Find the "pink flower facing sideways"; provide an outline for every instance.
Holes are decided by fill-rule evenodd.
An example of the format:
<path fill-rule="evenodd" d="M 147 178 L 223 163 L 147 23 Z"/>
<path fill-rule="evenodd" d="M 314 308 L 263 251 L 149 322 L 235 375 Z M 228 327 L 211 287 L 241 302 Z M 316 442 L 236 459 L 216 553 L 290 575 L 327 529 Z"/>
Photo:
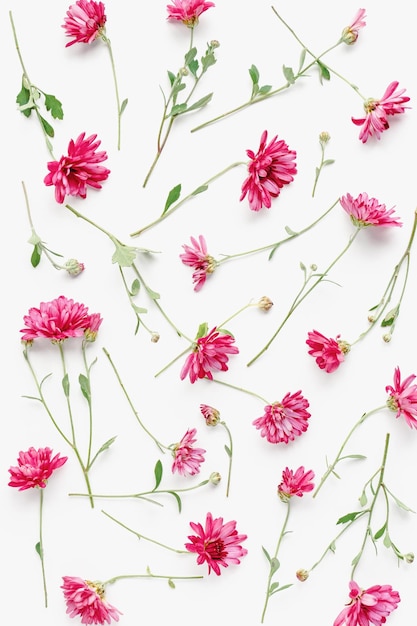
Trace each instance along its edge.
<path fill-rule="evenodd" d="M 386 619 L 392 611 L 396 609 L 400 600 L 399 592 L 393 590 L 390 585 L 375 585 L 366 589 L 361 589 L 355 581 L 350 581 L 349 585 L 350 591 L 349 595 L 350 601 L 348 605 L 343 609 L 334 622 L 333 626 L 368 626 L 371 624 L 375 626 L 380 626 L 386 622 Z"/>
<path fill-rule="evenodd" d="M 314 357 L 319 368 L 324 370 L 328 373 L 334 372 L 344 360 L 345 356 L 350 350 L 350 345 L 345 341 L 339 339 L 340 335 L 337 335 L 335 339 L 331 338 L 328 338 L 316 330 L 308 333 L 308 338 L 306 342 L 310 349 L 307 353 Z"/>
<path fill-rule="evenodd" d="M 66 613 L 71 617 L 81 617 L 81 624 L 110 624 L 112 620 L 118 622 L 121 612 L 105 600 L 105 592 L 104 585 L 97 581 L 92 581 L 84 580 L 78 577 L 64 576 L 62 588 L 67 607 Z"/>
<path fill-rule="evenodd" d="M 52 161 L 47 163 L 49 172 L 44 179 L 45 186 L 55 186 L 55 198 L 58 203 L 63 204 L 66 195 L 75 196 L 86 198 L 87 186 L 99 189 L 103 186 L 100 183 L 108 178 L 110 170 L 105 167 L 97 164 L 107 160 L 107 153 L 104 151 L 97 152 L 97 148 L 101 145 L 101 141 L 96 141 L 97 134 L 91 135 L 85 139 L 85 132 L 82 132 L 75 141 L 71 139 L 68 146 L 68 156 L 61 156 L 60 161 Z"/>
<path fill-rule="evenodd" d="M 281 402 L 276 402 L 265 407 L 263 415 L 252 422 L 260 432 L 261 436 L 266 438 L 269 442 L 274 444 L 283 442 L 287 444 L 288 442 L 293 440 L 307 430 L 310 413 L 306 410 L 309 406 L 308 400 L 302 396 L 300 390 L 293 394 L 287 393 Z"/>
<path fill-rule="evenodd" d="M 396 418 L 403 417 L 411 428 L 417 429 L 417 384 L 412 384 L 416 377 L 413 373 L 401 382 L 401 376 L 400 367 L 395 367 L 393 386 L 389 385 L 384 388 L 389 395 L 387 402 L 387 407 L 396 413 Z"/>
<path fill-rule="evenodd" d="M 213 379 L 212 370 L 228 371 L 227 363 L 229 359 L 228 354 L 236 354 L 240 351 L 233 344 L 235 340 L 231 335 L 221 331 L 214 327 L 207 335 L 198 338 L 194 344 L 191 354 L 187 358 L 181 371 L 180 375 L 181 381 L 188 376 L 192 384 L 199 378 L 206 378 Z"/>
<path fill-rule="evenodd" d="M 391 116 L 404 113 L 408 107 L 404 106 L 411 99 L 407 96 L 404 97 L 405 89 L 397 89 L 399 84 L 398 81 L 393 81 L 388 86 L 380 101 L 372 98 L 367 99 L 364 103 L 364 108 L 366 115 L 364 118 L 351 118 L 354 124 L 361 127 L 359 138 L 364 144 L 373 134 L 379 141 L 381 133 L 389 128 L 388 116 Z"/>
<path fill-rule="evenodd" d="M 79 337 L 84 336 L 87 341 L 94 341 L 102 320 L 99 314 L 89 314 L 86 306 L 64 296 L 59 296 L 58 298 L 48 302 L 41 302 L 39 308 L 30 308 L 27 315 L 25 315 L 23 319 L 26 326 L 19 331 L 23 334 L 21 340 L 30 342 L 41 337 L 49 339 L 53 342 L 62 341 L 71 337 Z"/>
<path fill-rule="evenodd" d="M 183 264 L 194 268 L 194 271 L 192 275 L 195 291 L 199 291 L 203 286 L 206 280 L 208 274 L 213 273 L 216 267 L 216 262 L 213 257 L 208 254 L 206 241 L 203 235 L 200 235 L 197 241 L 194 237 L 190 237 L 192 246 L 185 244 L 183 245 L 184 253 L 180 254 L 180 258 Z"/>
<path fill-rule="evenodd" d="M 217 575 L 221 574 L 220 566 L 227 568 L 230 564 L 240 564 L 240 559 L 247 554 L 247 550 L 240 545 L 243 541 L 247 539 L 247 535 L 239 534 L 236 529 L 236 521 L 231 521 L 223 524 L 223 517 L 213 519 L 212 514 L 207 512 L 205 527 L 198 523 L 190 522 L 190 526 L 196 535 L 187 536 L 191 543 L 186 543 L 185 548 L 190 552 L 198 554 L 197 563 L 200 565 L 206 562 L 208 565 L 208 573 L 210 574 L 212 569 Z"/>
<path fill-rule="evenodd" d="M 242 186 L 241 201 L 248 195 L 250 209 L 254 211 L 259 211 L 264 205 L 267 209 L 271 207 L 271 199 L 278 196 L 283 186 L 292 182 L 297 171 L 295 162 L 296 152 L 289 149 L 287 144 L 282 140 L 278 140 L 276 135 L 267 145 L 267 140 L 268 134 L 266 129 L 262 134 L 258 151 L 256 154 L 251 150 L 247 150 L 247 155 L 251 160 L 248 167 L 249 175 L 244 182 Z"/>
<path fill-rule="evenodd" d="M 280 499 L 284 502 L 288 502 L 293 496 L 302 497 L 306 493 L 312 491 L 314 488 L 314 484 L 312 481 L 315 475 L 312 470 L 305 471 L 304 466 L 300 466 L 295 472 L 287 467 L 283 470 L 281 483 L 278 486 L 277 491 Z"/>
<path fill-rule="evenodd" d="M 191 28 L 198 24 L 199 18 L 201 14 L 210 8 L 215 6 L 214 3 L 201 0 L 172 0 L 172 5 L 167 5 L 168 19 L 171 19 L 182 22 L 186 25 Z"/>
<path fill-rule="evenodd" d="M 358 38 L 360 30 L 366 26 L 364 19 L 366 17 L 365 13 L 365 9 L 360 8 L 357 12 L 353 19 L 351 24 L 344 29 L 341 37 L 342 41 L 348 45 L 354 44 Z"/>
<path fill-rule="evenodd" d="M 342 207 L 350 217 L 354 225 L 358 227 L 362 227 L 374 226 L 379 227 L 402 226 L 402 224 L 394 213 L 394 208 L 387 210 L 386 205 L 381 203 L 375 198 L 369 198 L 366 192 L 359 194 L 356 199 L 348 193 L 340 198 L 340 203 Z"/>
<path fill-rule="evenodd" d="M 67 457 L 60 457 L 59 453 L 52 457 L 52 451 L 49 447 L 37 449 L 30 447 L 26 452 L 20 451 L 17 461 L 18 465 L 9 467 L 10 479 L 9 486 L 18 488 L 20 491 L 37 487 L 42 489 L 46 487 L 48 480 L 55 470 L 63 466 L 67 460 Z"/>
<path fill-rule="evenodd" d="M 200 466 L 204 461 L 205 450 L 201 448 L 193 447 L 193 445 L 196 441 L 196 428 L 192 429 L 188 429 L 181 441 L 172 448 L 172 452 L 174 459 L 172 466 L 172 473 L 178 472 L 179 474 L 184 476 L 189 475 L 194 475 L 200 472 Z"/>
<path fill-rule="evenodd" d="M 105 13 L 105 5 L 101 2 L 96 2 L 92 0 L 77 0 L 76 3 L 70 6 L 66 14 L 67 15 L 62 26 L 65 30 L 65 34 L 69 37 L 73 37 L 73 40 L 67 43 L 66 48 L 76 43 L 83 43 L 90 44 L 96 39 L 101 36 L 105 29 L 105 24 L 107 19 Z"/>

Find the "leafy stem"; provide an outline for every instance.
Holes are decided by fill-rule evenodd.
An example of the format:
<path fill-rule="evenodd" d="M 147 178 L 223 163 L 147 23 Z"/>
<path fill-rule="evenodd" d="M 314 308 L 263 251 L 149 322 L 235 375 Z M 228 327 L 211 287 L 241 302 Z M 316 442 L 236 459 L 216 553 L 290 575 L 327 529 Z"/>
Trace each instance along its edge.
<path fill-rule="evenodd" d="M 39 555 L 41 562 L 41 567 L 43 584 L 44 596 L 44 601 L 45 609 L 48 605 L 47 586 L 46 579 L 45 566 L 44 559 L 43 536 L 43 509 L 44 489 L 39 487 L 40 500 L 39 515 L 39 543 L 35 547 Z"/>
<path fill-rule="evenodd" d="M 105 44 L 108 50 L 110 58 L 112 71 L 115 90 L 116 101 L 117 109 L 117 149 L 120 150 L 121 144 L 121 117 L 128 103 L 127 99 L 120 103 L 118 84 L 115 65 L 113 53 L 110 39 L 102 32 L 101 37 Z"/>

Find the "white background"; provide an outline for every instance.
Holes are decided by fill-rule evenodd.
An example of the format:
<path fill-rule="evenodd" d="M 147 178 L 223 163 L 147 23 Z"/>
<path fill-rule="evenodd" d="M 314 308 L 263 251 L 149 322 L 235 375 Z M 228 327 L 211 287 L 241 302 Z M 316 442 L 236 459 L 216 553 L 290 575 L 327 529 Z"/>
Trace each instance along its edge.
<path fill-rule="evenodd" d="M 66 2 L 11 0 L 0 11 L 0 49 L 2 70 L 1 131 L 3 154 L 2 266 L 3 300 L 1 487 L 2 620 L 10 626 L 34 622 L 52 626 L 76 623 L 67 616 L 60 586 L 64 575 L 101 580 L 124 574 L 144 574 L 148 565 L 156 575 L 204 575 L 204 580 L 178 581 L 175 591 L 157 579 L 121 581 L 107 589 L 107 600 L 123 612 L 120 624 L 194 624 L 259 623 L 268 571 L 261 545 L 273 553 L 286 510 L 275 493 L 284 467 L 314 469 L 318 481 L 350 428 L 364 412 L 384 404 L 396 365 L 405 377 L 416 372 L 415 292 L 416 268 L 413 254 L 408 286 L 391 344 L 382 342 L 383 329 L 375 328 L 353 348 L 338 371 L 328 376 L 307 353 L 306 334 L 312 329 L 353 342 L 367 327 L 367 310 L 378 302 L 410 236 L 415 206 L 415 68 L 412 53 L 415 25 L 407 2 L 367 1 L 367 25 L 354 46 L 341 46 L 327 57 L 329 65 L 358 86 L 365 97 L 381 97 L 390 81 L 397 80 L 411 98 L 409 111 L 395 118 L 380 140 L 362 144 L 350 118 L 362 116 L 361 98 L 337 76 L 321 85 L 314 70 L 290 90 L 191 135 L 191 128 L 246 101 L 251 90 L 248 68 L 255 63 L 261 74 L 260 84 L 283 85 L 282 64 L 296 68 L 301 48 L 263 0 L 220 0 L 202 16 L 193 38 L 201 57 L 207 41 L 218 39 L 217 64 L 205 75 L 197 95 L 215 92 L 208 107 L 178 120 L 146 189 L 141 186 L 154 154 L 167 69 L 176 72 L 189 45 L 189 31 L 181 24 L 166 21 L 166 2 L 137 3 L 106 1 L 107 33 L 113 44 L 121 99 L 130 99 L 122 120 L 122 148 L 117 152 L 115 99 L 108 52 L 102 42 L 68 47 L 62 25 L 68 6 Z M 159 254 L 138 257 L 138 264 L 166 313 L 186 335 L 193 337 L 201 321 L 216 326 L 246 304 L 267 294 L 275 304 L 268 313 L 251 308 L 228 323 L 240 352 L 219 379 L 257 393 L 272 402 L 300 389 L 311 404 L 308 432 L 288 445 L 270 445 L 252 425 L 265 406 L 258 398 L 208 381 L 180 381 L 182 358 L 156 379 L 154 374 L 187 347 L 143 293 L 136 301 L 147 308 L 146 324 L 162 336 L 154 345 L 144 327 L 135 335 L 135 322 L 116 266 L 110 262 L 114 247 L 106 237 L 55 203 L 53 189 L 42 184 L 50 158 L 34 115 L 27 119 L 15 109 L 22 75 L 7 14 L 12 9 L 25 66 L 33 83 L 63 101 L 64 121 L 55 121 L 54 155 L 65 154 L 70 138 L 96 133 L 109 157 L 105 164 L 112 172 L 100 191 L 89 190 L 86 200 L 69 199 L 72 206 L 128 244 L 156 250 Z M 387 409 L 369 419 L 353 437 L 347 451 L 368 456 L 337 467 L 342 479 L 330 478 L 314 501 L 309 494 L 293 502 L 288 531 L 280 551 L 281 567 L 274 580 L 295 585 L 271 599 L 265 623 L 299 624 L 311 619 L 330 626 L 347 601 L 352 559 L 359 550 L 366 527 L 360 522 L 353 526 L 303 585 L 294 578 L 295 570 L 311 566 L 340 529 L 335 523 L 340 516 L 359 508 L 359 492 L 380 464 L 386 432 L 391 434 L 386 473 L 386 485 L 412 509 L 417 510 L 415 484 L 416 434 Z M 176 489 L 195 485 L 217 470 L 224 482 L 184 494 L 181 515 L 172 498 L 160 496 L 161 508 L 143 501 L 98 499 L 92 511 L 86 499 L 67 496 L 85 490 L 79 467 L 39 404 L 21 396 L 35 394 L 34 384 L 22 355 L 19 332 L 28 309 L 63 294 L 102 314 L 103 322 L 97 340 L 87 351 L 97 362 L 92 370 L 96 448 L 113 435 L 118 439 L 90 472 L 94 493 L 125 494 L 153 489 L 153 465 L 160 458 L 165 469 L 161 487 Z M 266 353 L 249 368 L 245 364 L 262 348 L 284 317 L 302 282 L 299 262 L 324 270 L 346 244 L 354 229 L 340 205 L 311 232 L 282 247 L 269 262 L 267 253 L 248 256 L 220 266 L 198 294 L 193 291 L 191 273 L 179 260 L 183 244 L 203 233 L 213 257 L 247 251 L 285 238 L 285 226 L 301 230 L 348 191 L 355 197 L 363 191 L 396 209 L 404 227 L 362 232 L 328 278 L 304 301 Z M 285 140 L 297 154 L 297 176 L 268 209 L 255 214 L 238 196 L 247 171 L 242 166 L 226 174 L 158 226 L 133 241 L 128 235 L 161 214 L 169 189 L 181 182 L 184 196 L 234 161 L 246 161 L 246 149 L 257 151 L 262 130 Z M 248 556 L 215 577 L 190 554 L 178 555 L 136 538 L 101 514 L 103 509 L 142 534 L 182 550 L 190 532 L 189 521 L 203 522 L 207 512 L 237 522 L 238 532 L 247 534 Z M 38 539 L 38 493 L 9 488 L 7 470 L 28 447 L 51 447 L 70 459 L 53 477 L 45 491 L 44 539 L 50 607 L 44 609 L 40 565 L 34 546 Z M 353 2 L 302 1 L 274 6 L 316 55 L 335 43 L 360 6 Z M 403 599 L 388 623 L 407 624 L 414 616 L 415 566 L 400 562 L 379 541 L 377 554 L 369 544 L 355 574 L 358 585 L 391 584 Z M 197 427 L 199 445 L 208 451 L 199 477 L 171 476 L 169 455 L 162 455 L 137 424 L 102 349 L 108 349 L 144 425 L 166 445 L 180 440 L 187 428 Z M 21 182 L 25 181 L 36 230 L 51 249 L 86 263 L 86 271 L 75 279 L 53 269 L 44 257 L 36 270 L 30 266 L 29 228 Z M 42 339 L 31 350 L 40 377 L 53 373 L 44 389 L 58 418 L 66 425 L 58 350 Z M 416 551 L 416 517 L 391 505 L 390 535 L 403 553 Z M 225 429 L 207 429 L 199 410 L 200 402 L 216 406 L 233 434 L 234 452 L 230 497 L 225 497 L 227 466 Z M 76 340 L 67 350 L 81 442 L 87 415 L 76 386 L 81 360 Z M 319 134 L 324 129 L 332 135 L 325 156 L 336 160 L 322 172 L 314 199 L 311 195 L 315 168 L 320 159 Z M 384 509 L 377 507 L 373 532 L 384 522 Z"/>

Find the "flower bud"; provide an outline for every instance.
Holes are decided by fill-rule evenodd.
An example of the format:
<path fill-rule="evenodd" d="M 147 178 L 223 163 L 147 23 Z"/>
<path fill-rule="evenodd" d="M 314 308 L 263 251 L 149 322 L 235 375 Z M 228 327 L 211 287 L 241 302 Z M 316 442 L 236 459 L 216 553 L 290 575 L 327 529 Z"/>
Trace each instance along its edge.
<path fill-rule="evenodd" d="M 160 337 L 159 333 L 153 332 L 151 336 L 151 342 L 153 343 L 157 343 L 159 341 Z"/>
<path fill-rule="evenodd" d="M 373 315 L 369 315 L 368 318 L 369 323 L 374 323 L 375 321 L 375 317 Z"/>
<path fill-rule="evenodd" d="M 220 419 L 220 412 L 215 408 L 201 403 L 200 408 L 202 414 L 205 419 L 207 426 L 216 426 Z"/>
<path fill-rule="evenodd" d="M 79 262 L 75 259 L 69 259 L 64 265 L 64 267 L 68 273 L 70 275 L 75 277 L 79 275 L 80 273 L 84 271 L 85 267 L 84 264 Z"/>
<path fill-rule="evenodd" d="M 317 270 L 317 265 L 315 264 L 311 264 L 310 267 L 311 271 L 313 271 L 313 272 Z"/>
<path fill-rule="evenodd" d="M 273 305 L 273 302 L 267 296 L 263 296 L 259 301 L 258 303 L 258 307 L 263 310 L 266 311 L 270 310 Z"/>
<path fill-rule="evenodd" d="M 186 67 L 182 67 L 181 69 L 180 67 L 179 74 L 182 76 L 188 76 L 189 74 L 189 72 L 187 68 Z"/>
<path fill-rule="evenodd" d="M 212 49 L 216 49 L 216 48 L 220 47 L 220 44 L 218 40 L 211 40 L 209 45 Z"/>
<path fill-rule="evenodd" d="M 219 472 L 214 472 L 210 475 L 209 482 L 212 483 L 213 485 L 217 485 L 219 484 L 221 480 L 221 476 Z"/>
<path fill-rule="evenodd" d="M 404 557 L 405 561 L 410 564 L 413 563 L 414 559 L 414 553 L 408 553 L 404 555 Z"/>
<path fill-rule="evenodd" d="M 326 131 L 322 131 L 319 136 L 319 139 L 320 143 L 325 144 L 329 142 L 330 138 L 330 134 Z"/>
<path fill-rule="evenodd" d="M 354 44 L 358 38 L 358 31 L 356 30 L 352 30 L 350 26 L 345 28 L 342 32 L 341 39 L 345 44 L 350 45 Z"/>
<path fill-rule="evenodd" d="M 384 342 L 389 343 L 391 340 L 391 334 L 389 333 L 387 333 L 383 335 L 383 338 L 382 336 Z"/>
<path fill-rule="evenodd" d="M 308 578 L 309 577 L 309 573 L 307 570 L 303 569 L 299 569 L 298 571 L 297 569 L 296 575 L 297 579 L 301 582 L 305 582 Z"/>

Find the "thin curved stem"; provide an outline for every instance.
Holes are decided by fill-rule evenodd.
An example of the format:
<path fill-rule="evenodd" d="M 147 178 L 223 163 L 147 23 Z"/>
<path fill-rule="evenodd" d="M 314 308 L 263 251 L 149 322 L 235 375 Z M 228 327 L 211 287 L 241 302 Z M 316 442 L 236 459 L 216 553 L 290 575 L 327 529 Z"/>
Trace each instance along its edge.
<path fill-rule="evenodd" d="M 116 100 L 117 110 L 117 149 L 120 150 L 121 144 L 121 116 L 123 112 L 121 108 L 117 78 L 114 58 L 110 39 L 103 34 L 101 36 L 108 50 L 110 58 L 113 78 L 114 83 Z"/>
<path fill-rule="evenodd" d="M 44 489 L 39 487 L 40 497 L 39 520 L 39 554 L 41 561 L 42 578 L 43 582 L 44 597 L 44 601 L 45 609 L 48 605 L 48 599 L 46 578 L 44 558 L 43 537 L 43 495 Z"/>

